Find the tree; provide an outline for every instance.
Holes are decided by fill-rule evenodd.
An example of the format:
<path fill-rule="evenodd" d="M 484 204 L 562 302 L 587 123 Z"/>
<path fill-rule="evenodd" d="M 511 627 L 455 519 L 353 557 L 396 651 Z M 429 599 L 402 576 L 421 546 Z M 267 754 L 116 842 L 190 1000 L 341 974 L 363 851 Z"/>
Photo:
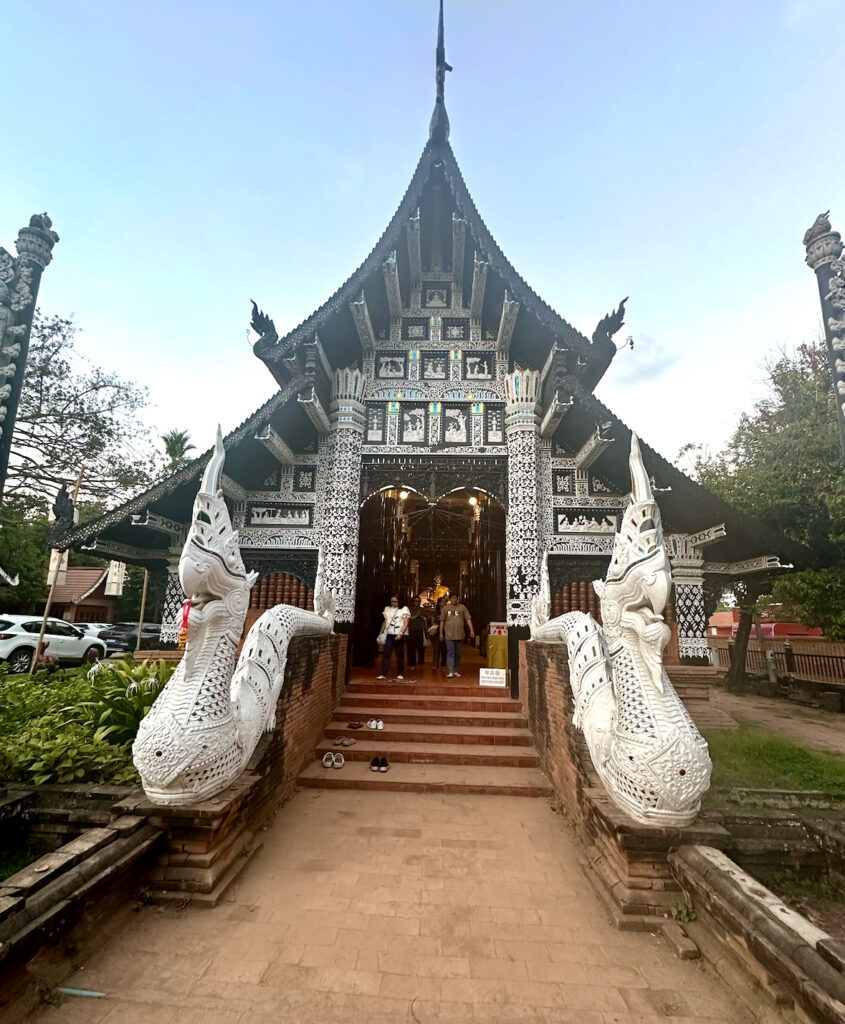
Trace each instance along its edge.
<path fill-rule="evenodd" d="M 0 510 L 0 565 L 11 576 L 19 575 L 19 584 L 14 588 L 1 588 L 0 593 L 0 609 L 4 612 L 17 612 L 26 613 L 34 611 L 38 602 L 45 600 L 48 592 L 46 581 L 49 559 L 49 551 L 44 540 L 44 534 L 47 523 L 46 507 L 36 499 L 24 495 L 16 497 L 6 496 Z"/>
<path fill-rule="evenodd" d="M 165 454 L 170 462 L 166 470 L 171 473 L 176 471 L 189 461 L 187 453 L 197 447 L 190 440 L 189 431 L 178 431 L 173 429 L 161 436 L 165 449 Z"/>
<path fill-rule="evenodd" d="M 147 390 L 99 367 L 89 366 L 75 348 L 76 327 L 72 320 L 56 316 L 48 317 L 36 310 L 17 421 L 13 433 L 6 493 L 11 496 L 27 495 L 51 502 L 63 481 L 74 480 L 81 466 L 86 468 L 80 495 L 109 507 L 149 481 L 155 476 L 155 453 L 148 430 L 139 424 L 139 414 L 148 404 Z"/>
<path fill-rule="evenodd" d="M 775 600 L 782 601 L 785 609 L 807 625 L 821 625 L 832 639 L 845 633 L 845 480 L 837 430 L 837 416 L 825 345 L 821 339 L 813 344 L 801 344 L 793 354 L 782 352 L 766 365 L 767 392 L 750 413 L 743 414 L 724 450 L 712 455 L 699 446 L 688 445 L 681 453 L 694 459 L 694 474 L 701 483 L 739 509 L 754 516 L 790 538 L 806 545 L 822 569 L 814 568 L 778 578 L 767 588 Z M 750 624 L 753 604 L 752 593 L 759 596 L 760 587 L 747 580 L 737 584 L 741 618 L 734 659 L 744 667 L 744 650 L 740 651 L 739 636 Z"/>

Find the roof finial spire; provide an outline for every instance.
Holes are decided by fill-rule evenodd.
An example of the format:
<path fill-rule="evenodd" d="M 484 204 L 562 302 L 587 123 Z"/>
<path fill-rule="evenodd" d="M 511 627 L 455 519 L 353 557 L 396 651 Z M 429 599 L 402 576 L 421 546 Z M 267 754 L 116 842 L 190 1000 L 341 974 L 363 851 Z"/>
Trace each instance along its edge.
<path fill-rule="evenodd" d="M 434 142 L 444 142 L 448 140 L 449 134 L 449 120 L 446 112 L 444 97 L 446 72 L 453 69 L 446 61 L 445 54 L 443 0 L 440 0 L 438 30 L 436 53 L 436 102 L 430 125 L 430 139 Z"/>

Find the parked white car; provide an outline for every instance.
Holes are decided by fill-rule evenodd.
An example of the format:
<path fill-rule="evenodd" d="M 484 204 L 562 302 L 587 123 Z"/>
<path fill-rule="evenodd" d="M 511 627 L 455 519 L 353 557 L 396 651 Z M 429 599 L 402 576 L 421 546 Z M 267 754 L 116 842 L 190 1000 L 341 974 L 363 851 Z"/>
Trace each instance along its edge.
<path fill-rule="evenodd" d="M 76 622 L 71 625 L 84 632 L 87 636 L 99 637 L 99 634 L 105 630 L 112 628 L 112 625 L 108 623 L 90 622 Z"/>
<path fill-rule="evenodd" d="M 104 642 L 69 623 L 48 617 L 44 634 L 45 652 L 46 656 L 54 656 L 62 663 L 91 663 L 106 656 L 106 646 Z M 8 662 L 11 673 L 27 672 L 37 643 L 41 625 L 40 616 L 0 615 L 0 659 Z"/>

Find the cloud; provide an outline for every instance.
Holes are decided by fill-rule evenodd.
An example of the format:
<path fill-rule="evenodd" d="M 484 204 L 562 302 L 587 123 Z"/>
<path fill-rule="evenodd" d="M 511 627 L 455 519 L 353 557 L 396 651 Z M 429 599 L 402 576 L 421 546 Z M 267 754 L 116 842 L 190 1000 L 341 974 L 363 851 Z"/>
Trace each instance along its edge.
<path fill-rule="evenodd" d="M 654 337 L 647 334 L 640 334 L 634 337 L 634 350 L 624 348 L 619 351 L 613 362 L 613 377 L 616 384 L 630 385 L 654 381 L 660 377 L 679 361 L 681 355 L 676 351 L 669 349 Z"/>

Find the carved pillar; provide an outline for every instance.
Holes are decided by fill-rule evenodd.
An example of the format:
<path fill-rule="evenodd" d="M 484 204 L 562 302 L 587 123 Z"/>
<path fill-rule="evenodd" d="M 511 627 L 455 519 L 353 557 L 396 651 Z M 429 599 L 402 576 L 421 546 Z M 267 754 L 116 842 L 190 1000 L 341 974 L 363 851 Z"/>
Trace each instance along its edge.
<path fill-rule="evenodd" d="M 539 424 L 537 405 L 541 377 L 537 371 L 518 369 L 505 376 L 506 406 L 505 427 L 508 456 L 508 510 L 506 540 L 508 646 L 512 696 L 518 696 L 518 641 L 529 637 L 531 600 L 540 590 L 540 541 L 541 527 L 538 509 L 538 475 L 540 467 Z"/>
<path fill-rule="evenodd" d="M 670 556 L 674 594 L 672 599 L 677 626 L 678 646 L 681 663 L 696 663 L 709 660 L 709 648 L 706 637 L 708 617 L 705 612 L 703 561 L 701 546 L 693 541 L 703 539 L 706 544 L 712 539 L 711 535 L 725 535 L 722 526 L 692 536 L 685 534 L 673 534 L 666 537 L 667 550 Z"/>
<path fill-rule="evenodd" d="M 842 257 L 843 247 L 840 233 L 832 230 L 827 214 L 821 214 L 805 234 L 806 262 L 816 274 L 820 296 L 830 369 L 837 410 L 841 449 L 845 456 L 845 261 Z"/>
<path fill-rule="evenodd" d="M 0 499 L 2 499 L 8 465 L 10 447 L 25 371 L 33 316 L 42 272 L 51 261 L 53 247 L 59 239 L 48 216 L 44 214 L 31 217 L 29 226 L 21 229 L 16 242 L 17 258 L 13 258 L 4 248 L 0 247 Z"/>
<path fill-rule="evenodd" d="M 538 509 L 539 423 L 537 400 L 539 389 L 539 373 L 531 370 L 516 370 L 505 377 L 506 403 L 505 429 L 508 452 L 508 518 L 506 540 L 508 591 L 508 625 L 527 627 L 529 623 L 531 600 L 540 590 L 540 526 Z"/>
<path fill-rule="evenodd" d="M 335 597 L 336 605 L 335 620 L 337 624 L 352 623 L 354 619 L 359 533 L 359 499 L 361 456 L 365 420 L 363 399 L 365 379 L 363 373 L 355 367 L 339 370 L 334 374 L 330 419 L 331 426 L 328 442 L 328 461 L 330 478 L 325 497 L 321 542 L 324 550 L 325 584 Z"/>
<path fill-rule="evenodd" d="M 171 548 L 167 566 L 167 575 L 162 610 L 160 639 L 163 644 L 177 644 L 182 623 L 182 606 L 186 598 L 179 579 L 178 568 L 181 555 L 181 548 Z"/>

